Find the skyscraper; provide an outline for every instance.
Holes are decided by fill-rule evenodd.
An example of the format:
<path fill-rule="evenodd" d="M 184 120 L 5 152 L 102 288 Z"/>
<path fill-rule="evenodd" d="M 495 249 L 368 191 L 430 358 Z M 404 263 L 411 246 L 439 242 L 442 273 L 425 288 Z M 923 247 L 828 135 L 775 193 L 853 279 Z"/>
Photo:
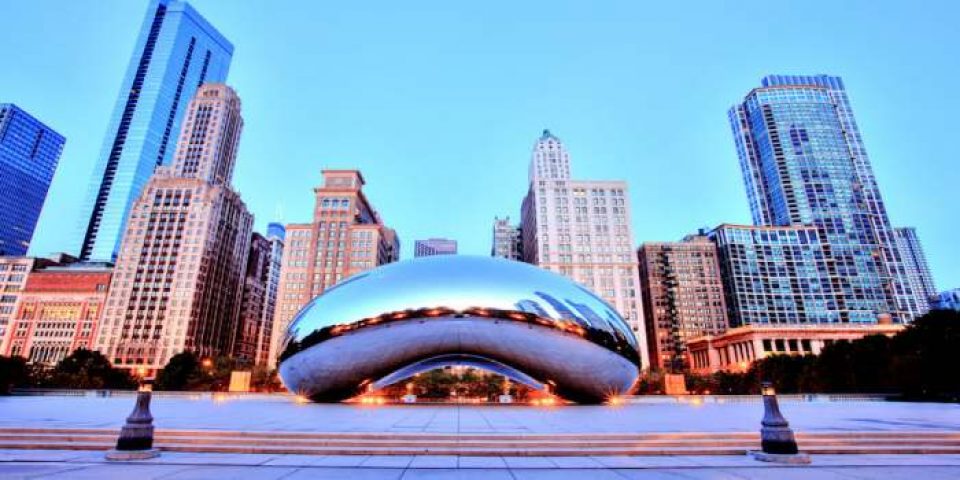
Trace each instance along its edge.
<path fill-rule="evenodd" d="M 294 316 L 312 299 L 346 278 L 356 274 L 399 259 L 399 240 L 395 232 L 384 224 L 362 190 L 365 181 L 359 170 L 323 170 L 323 186 L 314 189 L 315 197 L 314 217 L 311 223 L 291 224 L 286 225 L 286 239 L 280 276 L 269 359 L 269 366 L 274 366 L 283 343 L 286 330 Z"/>
<path fill-rule="evenodd" d="M 495 217 L 493 228 L 493 235 L 491 252 L 491 256 L 505 258 L 520 261 L 522 258 L 522 242 L 520 228 L 512 224 L 509 217 L 502 219 Z"/>
<path fill-rule="evenodd" d="M 918 294 L 910 286 L 872 169 L 842 81 L 838 76 L 790 76 L 772 75 L 763 79 L 761 86 L 751 91 L 741 103 L 731 108 L 729 114 L 755 225 L 764 226 L 810 225 L 819 229 L 821 238 L 829 248 L 831 281 L 841 303 L 838 307 L 841 322 L 873 321 L 879 313 L 891 313 L 899 321 L 908 321 L 917 314 Z"/>
<path fill-rule="evenodd" d="M 686 370 L 691 366 L 686 344 L 688 339 L 706 335 L 717 335 L 727 330 L 728 320 L 716 245 L 705 236 L 691 235 L 678 242 L 646 242 L 638 249 L 639 273 L 647 340 L 652 367 L 676 371 Z"/>
<path fill-rule="evenodd" d="M 917 303 L 910 304 L 910 310 L 916 312 L 919 316 L 930 310 L 930 303 L 937 295 L 937 291 L 915 228 L 911 227 L 900 227 L 894 229 L 897 247 L 900 254 L 907 281 L 915 295 L 907 299 Z"/>
<path fill-rule="evenodd" d="M 0 104 L 0 255 L 20 256 L 26 254 L 30 243 L 65 141 L 64 137 L 13 104 Z"/>
<path fill-rule="evenodd" d="M 859 311 L 853 316 L 846 304 L 844 281 L 836 272 L 828 243 L 824 241 L 822 230 L 814 226 L 757 226 L 722 224 L 707 234 L 717 245 L 729 319 L 731 327 L 761 324 L 818 324 L 851 323 L 869 324 L 877 322 L 877 315 Z"/>
<path fill-rule="evenodd" d="M 151 0 L 116 102 L 81 215 L 77 239 L 81 260 L 115 261 L 131 207 L 158 166 L 170 164 L 187 105 L 201 84 L 225 82 L 233 51 L 233 45 L 187 3 L 179 0 Z"/>
<path fill-rule="evenodd" d="M 414 248 L 414 257 L 420 257 L 438 255 L 452 255 L 457 253 L 457 244 L 456 240 L 440 238 L 431 238 L 424 240 L 416 240 Z"/>
<path fill-rule="evenodd" d="M 243 285 L 236 340 L 233 346 L 233 358 L 251 365 L 257 361 L 257 343 L 264 325 L 263 313 L 266 302 L 266 291 L 269 262 L 270 244 L 267 239 L 257 232 L 253 232 L 250 243 Z"/>
<path fill-rule="evenodd" d="M 266 239 L 270 244 L 266 277 L 266 286 L 264 294 L 263 324 L 256 342 L 256 349 L 257 355 L 255 363 L 259 365 L 267 365 L 271 364 L 270 355 L 274 330 L 274 319 L 276 314 L 283 254 L 285 246 L 285 229 L 283 225 L 275 222 L 268 223 Z"/>
<path fill-rule="evenodd" d="M 637 334 L 644 363 L 649 359 L 640 304 L 637 266 L 630 223 L 630 210 L 627 183 L 620 181 L 591 181 L 571 180 L 569 155 L 561 140 L 546 130 L 534 145 L 529 171 L 529 189 L 521 207 L 521 226 L 523 261 L 564 275 L 587 287 L 615 307 Z"/>
<path fill-rule="evenodd" d="M 283 247 L 284 231 L 282 225 L 271 223 L 268 227 L 267 238 L 256 232 L 252 236 L 244 281 L 237 341 L 234 347 L 234 357 L 253 365 L 267 365 L 276 304 L 276 296 L 279 283 L 279 270 Z"/>
<path fill-rule="evenodd" d="M 111 284 L 108 302 L 101 324 L 97 347 L 118 367 L 157 371 L 175 354 L 188 350 L 200 356 L 230 355 L 235 342 L 245 269 L 250 245 L 253 218 L 240 198 L 230 185 L 243 123 L 240 100 L 231 88 L 222 84 L 204 84 L 190 103 L 172 165 L 162 167 L 153 175 L 132 209 Z"/>

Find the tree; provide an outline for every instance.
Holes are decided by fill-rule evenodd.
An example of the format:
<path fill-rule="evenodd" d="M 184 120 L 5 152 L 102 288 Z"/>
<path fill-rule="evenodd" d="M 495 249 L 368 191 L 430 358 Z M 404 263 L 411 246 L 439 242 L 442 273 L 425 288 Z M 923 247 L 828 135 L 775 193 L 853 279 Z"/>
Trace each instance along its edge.
<path fill-rule="evenodd" d="M 155 380 L 154 388 L 158 390 L 169 390 L 174 391 L 193 390 L 195 386 L 202 383 L 200 366 L 200 362 L 196 355 L 192 352 L 187 351 L 176 354 L 172 357 L 158 374 Z"/>
<path fill-rule="evenodd" d="M 0 356 L 0 395 L 6 395 L 10 393 L 12 389 L 18 387 L 29 386 L 32 382 L 31 371 L 26 361 L 23 357 L 15 356 L 10 357 Z"/>
<path fill-rule="evenodd" d="M 744 383 L 740 388 L 754 394 L 758 389 L 761 382 L 766 381 L 772 382 L 777 391 L 784 393 L 791 393 L 808 392 L 812 390 L 813 384 L 811 380 L 814 376 L 813 369 L 816 357 L 812 355 L 774 355 L 755 361 L 743 379 Z"/>
<path fill-rule="evenodd" d="M 64 388 L 89 389 L 132 389 L 138 384 L 131 375 L 124 370 L 114 368 L 107 359 L 101 353 L 82 348 L 78 348 L 54 367 L 49 376 L 49 386 Z"/>
<path fill-rule="evenodd" d="M 940 310 L 935 310 L 917 319 L 908 327 L 893 338 L 890 347 L 891 356 L 890 367 L 891 379 L 905 398 L 952 400 L 960 400 L 960 371 L 957 367 L 960 363 L 960 312 Z"/>
<path fill-rule="evenodd" d="M 154 385 L 157 390 L 186 391 L 227 391 L 232 371 L 243 368 L 242 364 L 230 357 L 220 356 L 213 359 L 199 359 L 194 352 L 186 351 L 173 356 L 158 374 Z"/>

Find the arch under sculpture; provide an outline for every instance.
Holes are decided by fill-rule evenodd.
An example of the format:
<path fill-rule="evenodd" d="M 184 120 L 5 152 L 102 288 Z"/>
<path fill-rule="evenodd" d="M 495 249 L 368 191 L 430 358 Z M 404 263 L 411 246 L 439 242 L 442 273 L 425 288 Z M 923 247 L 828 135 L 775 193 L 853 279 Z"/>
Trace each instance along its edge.
<path fill-rule="evenodd" d="M 310 302 L 296 316 L 287 331 L 278 371 L 288 389 L 319 402 L 337 402 L 399 381 L 420 372 L 447 365 L 472 365 L 499 373 L 537 389 L 547 388 L 564 399 L 582 403 L 600 403 L 613 396 L 629 393 L 635 386 L 641 365 L 636 340 L 630 328 L 609 304 L 569 279 L 530 265 L 500 258 L 450 255 L 419 258 L 387 265 L 349 277 Z"/>

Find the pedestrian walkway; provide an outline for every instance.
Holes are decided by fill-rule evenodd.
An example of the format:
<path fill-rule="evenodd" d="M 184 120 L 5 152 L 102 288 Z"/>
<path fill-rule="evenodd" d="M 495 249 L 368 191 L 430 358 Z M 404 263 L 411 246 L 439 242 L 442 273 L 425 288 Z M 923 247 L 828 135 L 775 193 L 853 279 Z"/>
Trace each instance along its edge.
<path fill-rule="evenodd" d="M 673 478 L 680 479 L 868 479 L 943 480 L 960 478 L 960 455 L 817 455 L 809 466 L 786 466 L 758 462 L 746 456 L 612 457 L 490 457 L 426 456 L 336 456 L 166 453 L 157 458 L 140 462 L 115 463 L 104 460 L 101 452 L 0 450 L 0 478 L 9 479 L 33 478 L 52 479 L 131 479 L 143 480 L 159 478 L 172 480 L 195 479 L 430 479 L 584 479 L 588 480 Z"/>

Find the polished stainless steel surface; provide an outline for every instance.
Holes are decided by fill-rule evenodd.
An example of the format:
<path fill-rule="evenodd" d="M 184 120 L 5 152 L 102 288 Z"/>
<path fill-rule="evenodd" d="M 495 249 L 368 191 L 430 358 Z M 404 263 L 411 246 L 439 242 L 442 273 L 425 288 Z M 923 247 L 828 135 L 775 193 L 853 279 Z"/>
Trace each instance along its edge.
<path fill-rule="evenodd" d="M 427 257 L 395 263 L 353 276 L 325 292 L 302 309 L 289 328 L 279 370 L 286 386 L 317 401 L 339 401 L 391 381 L 398 381 L 427 367 L 447 362 L 481 365 L 533 386 L 549 385 L 552 391 L 573 401 L 594 402 L 629 391 L 638 377 L 640 362 L 635 338 L 626 322 L 602 299 L 565 277 L 522 263 L 497 258 L 456 255 Z"/>

